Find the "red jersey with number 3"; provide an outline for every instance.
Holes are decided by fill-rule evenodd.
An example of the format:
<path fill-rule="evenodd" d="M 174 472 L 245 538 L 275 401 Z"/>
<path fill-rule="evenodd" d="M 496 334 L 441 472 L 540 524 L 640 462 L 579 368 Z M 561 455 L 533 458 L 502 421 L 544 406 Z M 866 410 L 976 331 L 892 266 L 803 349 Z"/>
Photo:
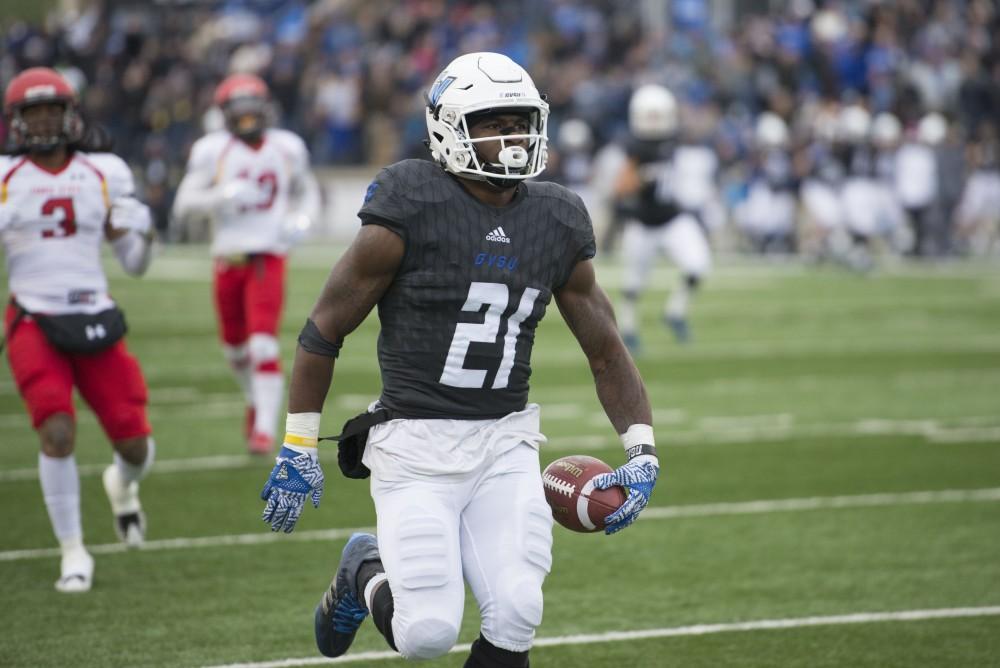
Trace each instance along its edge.
<path fill-rule="evenodd" d="M 105 153 L 86 153 L 77 151 L 61 169 L 49 170 L 35 163 L 27 156 L 0 156 L 0 240 L 5 250 L 10 292 L 29 311 L 55 314 L 96 312 L 113 306 L 101 260 L 101 244 L 104 237 L 104 225 L 113 199 L 134 194 L 133 177 L 126 163 L 116 155 Z"/>
<path fill-rule="evenodd" d="M 285 254 L 290 246 L 283 236 L 283 226 L 287 221 L 291 200 L 291 185 L 301 173 L 309 171 L 309 155 L 304 142 L 292 132 L 278 128 L 270 128 L 265 131 L 260 145 L 251 146 L 235 137 L 227 131 L 214 132 L 201 138 L 193 145 L 187 167 L 188 172 L 212 173 L 211 184 L 218 186 L 237 179 L 247 181 L 255 190 L 255 196 L 237 211 L 217 216 L 211 252 L 214 257 L 250 253 L 266 253 Z"/>

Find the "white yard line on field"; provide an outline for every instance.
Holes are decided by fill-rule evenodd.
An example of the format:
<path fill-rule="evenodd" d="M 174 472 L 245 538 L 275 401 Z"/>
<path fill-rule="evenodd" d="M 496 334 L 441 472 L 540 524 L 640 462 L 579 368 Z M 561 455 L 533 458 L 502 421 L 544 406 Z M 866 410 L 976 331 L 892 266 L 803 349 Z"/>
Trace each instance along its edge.
<path fill-rule="evenodd" d="M 721 633 L 794 629 L 798 628 L 891 622 L 922 621 L 928 620 L 987 617 L 1000 615 L 1000 605 L 975 607 L 909 610 L 878 612 L 862 612 L 837 615 L 776 619 L 767 619 L 727 623 L 704 624 L 639 630 L 570 635 L 535 639 L 534 647 L 599 644 L 622 641 L 709 635 Z M 402 659 L 398 653 L 389 651 L 372 651 L 348 655 L 332 660 L 320 657 L 289 658 L 263 662 L 222 664 L 210 668 L 290 668 L 296 666 L 323 665 L 333 665 L 385 659 Z M 461 654 L 469 651 L 471 645 L 463 644 L 452 648 L 449 654 Z"/>
<path fill-rule="evenodd" d="M 266 532 L 259 533 L 166 539 L 147 541 L 136 551 L 156 551 L 267 544 L 278 542 L 304 542 L 331 541 L 346 538 L 355 532 L 374 532 L 374 527 L 359 527 L 347 529 L 336 529 L 305 531 L 289 534 Z M 0 562 L 39 559 L 60 556 L 60 548 L 38 548 L 0 552 Z M 88 545 L 87 549 L 93 554 L 111 554 L 131 551 L 124 543 Z"/>
<path fill-rule="evenodd" d="M 810 423 L 797 423 L 793 416 L 777 414 L 769 416 L 725 416 L 700 418 L 693 429 L 668 428 L 662 437 L 666 446 L 695 446 L 715 444 L 733 444 L 776 441 L 794 438 L 822 438 L 863 439 L 886 435 L 919 437 L 931 443 L 945 444 L 964 443 L 1000 443 L 1000 425 L 996 417 L 984 418 L 995 424 L 978 424 L 981 418 L 977 416 L 944 421 L 932 420 L 914 420 L 864 419 L 852 422 Z M 610 446 L 617 441 L 612 434 L 604 435 L 561 436 L 550 438 L 547 445 L 555 449 L 598 449 Z M 584 421 L 589 426 L 601 429 L 604 434 L 608 419 L 598 411 Z"/>
<path fill-rule="evenodd" d="M 157 474 L 166 473 L 213 470 L 224 470 L 245 468 L 254 465 L 260 459 L 247 455 L 219 455 L 203 457 L 178 459 L 157 459 L 153 469 Z M 36 467 L 0 471 L 0 482 L 34 480 L 38 479 L 38 471 Z M 81 478 L 101 475 L 109 463 L 97 464 L 83 464 L 77 466 Z"/>
<path fill-rule="evenodd" d="M 976 443 L 992 444 L 1000 442 L 1000 425 L 996 416 L 970 416 L 954 418 L 949 425 L 933 419 L 922 420 L 867 418 L 853 422 L 796 424 L 794 416 L 789 414 L 709 417 L 699 418 L 695 429 L 668 429 L 664 447 L 685 447 L 718 444 L 734 444 L 775 441 L 793 438 L 870 438 L 881 435 L 916 436 L 935 444 Z M 600 433 L 550 437 L 543 447 L 550 450 L 567 451 L 591 451 L 614 446 L 618 441 L 607 428 L 607 417 L 602 413 L 596 413 L 586 419 L 586 423 L 601 429 Z M 194 458 L 158 459 L 154 470 L 156 474 L 193 471 L 237 469 L 251 466 L 255 459 L 246 455 L 220 455 Z M 210 403 L 203 406 L 189 406 L 182 410 L 187 421 L 228 416 L 235 410 L 242 410 L 243 404 Z M 581 421 L 585 409 L 576 404 L 546 404 L 542 410 L 543 421 Z M 0 483 L 15 481 L 37 480 L 37 467 L 0 470 Z M 683 411 L 655 408 L 656 424 L 678 424 L 688 418 Z M 107 465 L 102 463 L 78 465 L 80 475 L 86 477 L 100 475 Z M 9 421 L 24 422 L 27 418 L 23 416 L 0 415 L 0 429 Z M 82 413 L 79 419 L 93 421 L 93 417 Z M 161 408 L 152 414 L 160 415 Z"/>
<path fill-rule="evenodd" d="M 815 497 L 724 503 L 655 507 L 647 508 L 640 517 L 646 519 L 665 519 L 691 517 L 752 514 L 830 509 L 942 503 L 1000 501 L 1000 487 L 972 490 L 945 490 Z"/>
<path fill-rule="evenodd" d="M 649 521 L 691 517 L 729 516 L 833 509 L 947 503 L 1000 501 L 1000 488 L 924 491 L 840 496 L 783 499 L 657 507 L 646 508 L 639 520 Z M 147 541 L 138 551 L 153 551 L 273 543 L 279 540 L 303 542 L 338 540 L 358 531 L 373 531 L 371 527 L 306 531 L 284 535 L 266 532 L 246 534 L 167 539 Z M 59 548 L 38 548 L 0 552 L 0 562 L 56 557 L 60 555 Z M 93 554 L 121 553 L 127 549 L 122 543 L 87 546 Z"/>

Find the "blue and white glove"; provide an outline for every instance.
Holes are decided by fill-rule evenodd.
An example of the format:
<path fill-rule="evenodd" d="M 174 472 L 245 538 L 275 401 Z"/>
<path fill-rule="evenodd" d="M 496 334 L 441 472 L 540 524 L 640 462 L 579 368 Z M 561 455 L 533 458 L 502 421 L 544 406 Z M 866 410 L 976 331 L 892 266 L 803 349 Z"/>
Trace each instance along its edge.
<path fill-rule="evenodd" d="M 655 449 L 652 445 L 637 445 L 629 447 L 627 444 L 626 453 L 629 458 L 625 464 L 612 472 L 594 476 L 593 483 L 595 488 L 604 489 L 617 485 L 627 488 L 628 492 L 625 502 L 614 512 L 605 518 L 605 533 L 610 534 L 618 532 L 632 524 L 647 505 L 658 477 L 659 464 Z M 652 434 L 651 428 L 647 427 L 650 441 Z"/>
<path fill-rule="evenodd" d="M 317 448 L 289 446 L 285 444 L 276 456 L 276 463 L 261 493 L 261 499 L 267 501 L 262 516 L 263 521 L 270 523 L 272 531 L 292 532 L 302 512 L 307 496 L 311 497 L 313 505 L 318 508 L 324 489 L 324 476 L 319 463 Z"/>

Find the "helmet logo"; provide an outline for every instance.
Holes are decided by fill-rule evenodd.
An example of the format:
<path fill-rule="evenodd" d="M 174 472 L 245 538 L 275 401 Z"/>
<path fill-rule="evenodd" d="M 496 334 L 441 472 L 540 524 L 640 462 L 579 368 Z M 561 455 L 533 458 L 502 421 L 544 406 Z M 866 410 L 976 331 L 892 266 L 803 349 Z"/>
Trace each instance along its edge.
<path fill-rule="evenodd" d="M 56 97 L 57 93 L 55 86 L 47 84 L 33 86 L 26 89 L 24 96 L 25 100 L 29 101 L 36 98 Z"/>
<path fill-rule="evenodd" d="M 453 76 L 449 76 L 439 79 L 433 86 L 428 97 L 430 104 L 433 107 L 437 106 L 438 101 L 444 92 L 457 78 Z"/>

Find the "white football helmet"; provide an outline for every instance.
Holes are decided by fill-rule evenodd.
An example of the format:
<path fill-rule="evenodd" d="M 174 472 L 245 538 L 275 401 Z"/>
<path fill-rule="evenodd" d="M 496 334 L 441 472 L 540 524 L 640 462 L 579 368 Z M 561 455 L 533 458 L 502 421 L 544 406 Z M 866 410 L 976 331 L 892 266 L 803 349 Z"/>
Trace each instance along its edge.
<path fill-rule="evenodd" d="M 629 103 L 629 127 L 633 136 L 639 139 L 652 140 L 659 140 L 668 138 L 676 133 L 679 122 L 678 106 L 674 95 L 665 87 L 654 84 L 645 84 L 634 91 Z"/>
<path fill-rule="evenodd" d="M 917 127 L 917 139 L 921 142 L 933 146 L 939 144 L 946 138 L 948 131 L 948 123 L 944 116 L 937 112 L 930 112 L 921 118 Z"/>
<path fill-rule="evenodd" d="M 901 124 L 897 117 L 891 113 L 887 112 L 880 112 L 874 119 L 872 125 L 872 138 L 874 143 L 879 146 L 887 147 L 895 145 L 900 140 L 902 129 Z"/>
<path fill-rule="evenodd" d="M 509 180 L 522 180 L 538 176 L 545 168 L 547 160 L 547 125 L 549 106 L 539 93 L 527 72 L 508 57 L 497 53 L 480 52 L 463 55 L 452 61 L 439 75 L 426 96 L 427 105 L 425 114 L 431 155 L 447 171 L 466 178 L 488 181 L 497 185 L 508 185 Z M 530 113 L 530 131 L 526 134 L 493 136 L 471 139 L 467 117 L 475 113 L 515 111 Z M 498 163 L 485 163 L 477 152 L 475 143 L 501 141 L 501 149 Z M 514 139 L 527 139 L 527 147 L 507 144 Z"/>
<path fill-rule="evenodd" d="M 768 111 L 760 114 L 757 121 L 755 129 L 755 142 L 759 148 L 770 149 L 774 149 L 781 148 L 787 145 L 789 137 L 789 132 L 786 122 L 778 115 L 772 112 Z"/>
<path fill-rule="evenodd" d="M 845 107 L 841 110 L 838 120 L 838 138 L 842 141 L 852 144 L 864 143 L 868 138 L 871 128 L 871 113 L 861 105 L 853 104 Z"/>
<path fill-rule="evenodd" d="M 571 118 L 564 121 L 560 126 L 558 132 L 558 144 L 559 148 L 565 151 L 570 152 L 574 151 L 579 152 L 587 151 L 591 148 L 593 141 L 592 132 L 590 127 L 585 120 L 575 118 Z"/>

